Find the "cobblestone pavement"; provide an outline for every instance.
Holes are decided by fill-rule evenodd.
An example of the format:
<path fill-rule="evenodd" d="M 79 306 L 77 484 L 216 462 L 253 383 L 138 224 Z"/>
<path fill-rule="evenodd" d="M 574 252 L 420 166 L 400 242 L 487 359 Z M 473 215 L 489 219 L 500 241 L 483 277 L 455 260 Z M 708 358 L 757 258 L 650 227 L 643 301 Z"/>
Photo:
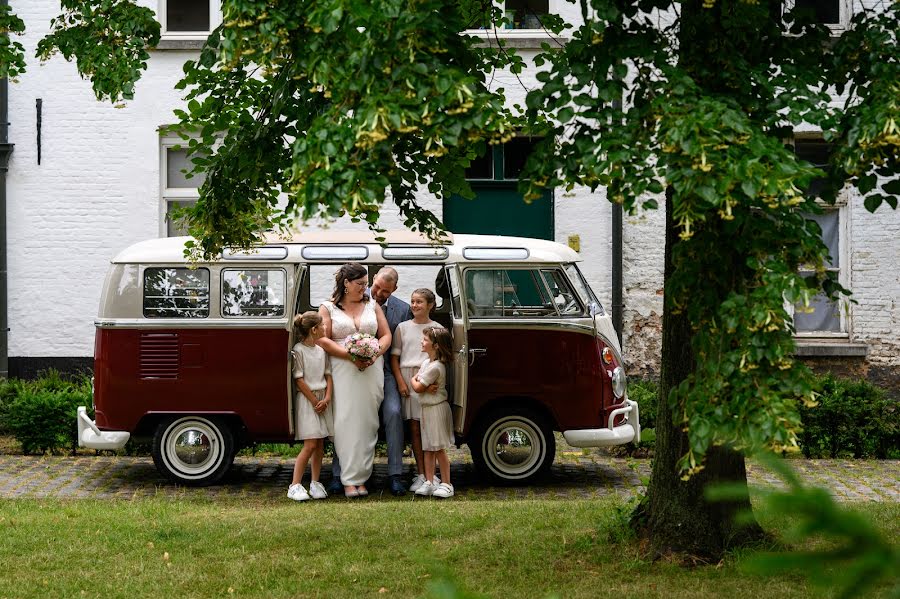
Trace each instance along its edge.
<path fill-rule="evenodd" d="M 238 457 L 222 485 L 204 488 L 189 488 L 171 484 L 158 473 L 149 457 L 111 457 L 107 456 L 47 457 L 0 455 L 0 498 L 94 498 L 193 497 L 223 498 L 248 496 L 279 498 L 284 496 L 292 475 L 293 459 L 285 458 Z M 451 455 L 453 480 L 459 497 L 473 500 L 514 498 L 577 499 L 616 495 L 628 497 L 642 490 L 650 472 L 650 461 L 646 459 L 613 458 L 598 450 L 580 450 L 563 446 L 559 448 L 549 479 L 537 485 L 526 487 L 493 487 L 477 477 L 467 449 L 452 450 Z M 900 501 L 900 461 L 822 460 L 792 460 L 792 464 L 803 480 L 830 489 L 839 499 L 847 501 Z M 385 500 L 411 500 L 411 495 L 396 499 L 381 488 L 386 475 L 386 458 L 376 458 L 375 470 L 369 485 L 374 498 Z M 776 475 L 753 463 L 748 465 L 751 485 L 781 486 Z M 327 483 L 330 473 L 327 457 L 323 470 L 323 481 Z M 406 472 L 411 474 L 413 461 L 406 459 Z"/>

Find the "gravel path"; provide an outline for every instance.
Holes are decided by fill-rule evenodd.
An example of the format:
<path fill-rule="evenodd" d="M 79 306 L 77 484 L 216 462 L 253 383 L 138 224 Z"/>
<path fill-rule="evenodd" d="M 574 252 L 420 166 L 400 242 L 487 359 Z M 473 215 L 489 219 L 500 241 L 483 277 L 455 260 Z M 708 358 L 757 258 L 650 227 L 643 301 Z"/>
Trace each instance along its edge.
<path fill-rule="evenodd" d="M 189 488 L 172 484 L 158 474 L 149 457 L 78 456 L 74 457 L 0 455 L 0 498 L 134 498 L 155 496 L 170 497 L 237 497 L 248 496 L 283 497 L 291 478 L 294 459 L 263 457 L 238 457 L 222 485 L 204 488 Z M 579 499 L 616 495 L 628 497 L 643 490 L 650 473 L 650 461 L 646 459 L 613 458 L 597 450 L 582 450 L 561 446 L 547 481 L 528 487 L 503 487 L 491 486 L 476 476 L 468 450 L 462 449 L 451 452 L 453 478 L 458 497 L 468 499 L 541 498 Z M 835 496 L 844 501 L 900 501 L 900 460 L 791 460 L 792 465 L 804 481 L 829 488 Z M 374 498 L 394 499 L 382 486 L 386 473 L 386 459 L 376 458 L 375 472 L 369 486 Z M 780 481 L 770 472 L 752 462 L 749 466 L 749 478 L 752 485 L 781 486 Z M 323 470 L 323 483 L 331 476 L 327 457 Z M 412 473 L 413 462 L 407 458 L 407 472 Z M 399 500 L 411 500 L 413 496 L 407 495 Z"/>

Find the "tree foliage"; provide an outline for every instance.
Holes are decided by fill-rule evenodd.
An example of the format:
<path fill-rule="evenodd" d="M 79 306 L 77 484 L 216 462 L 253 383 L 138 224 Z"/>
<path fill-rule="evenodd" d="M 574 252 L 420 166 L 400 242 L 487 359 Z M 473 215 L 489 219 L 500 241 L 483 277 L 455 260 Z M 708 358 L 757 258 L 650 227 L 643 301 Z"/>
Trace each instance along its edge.
<path fill-rule="evenodd" d="M 854 17 L 851 31 L 831 45 L 829 31 L 799 9 L 773 19 L 773 3 L 731 1 L 707 2 L 687 20 L 665 0 L 634 2 L 592 0 L 585 23 L 571 32 L 572 40 L 562 49 L 539 57 L 549 68 L 537 76 L 544 85 L 527 96 L 529 115 L 545 138 L 543 151 L 530 162 L 530 192 L 562 185 L 605 186 L 611 199 L 629 209 L 654 207 L 663 186 L 671 186 L 671 210 L 683 240 L 673 249 L 674 273 L 666 283 L 667 308 L 689 316 L 696 368 L 668 398 L 691 442 L 681 465 L 690 472 L 697 472 L 710 445 L 720 445 L 746 451 L 796 449 L 799 426 L 798 405 L 815 403 L 809 370 L 793 359 L 793 327 L 787 304 L 807 305 L 820 288 L 832 298 L 845 291 L 825 268 L 828 258 L 819 227 L 804 216 L 822 211 L 815 198 L 805 192 L 815 177 L 829 177 L 824 199 L 832 202 L 845 182 L 865 193 L 881 188 L 865 200 L 873 210 L 880 196 L 896 207 L 897 143 L 898 20 L 900 3 L 877 13 L 862 11 Z M 828 174 L 799 159 L 783 143 L 799 125 L 811 126 L 836 143 L 835 159 Z M 832 87 L 848 92 L 844 106 L 832 102 Z M 804 279 L 797 269 L 813 267 L 815 275 Z"/>
<path fill-rule="evenodd" d="M 438 235 L 441 222 L 416 202 L 417 192 L 469 194 L 463 171 L 472 158 L 521 129 L 544 138 L 528 165 L 523 190 L 532 198 L 548 187 L 605 187 L 608 197 L 629 211 L 656 208 L 667 189 L 667 208 L 681 239 L 672 249 L 672 270 L 665 287 L 666 311 L 687 318 L 693 370 L 668 398 L 674 426 L 687 431 L 689 442 L 680 465 L 689 474 L 702 469 L 704 456 L 717 448 L 790 450 L 797 445 L 798 407 L 816 402 L 808 370 L 793 359 L 791 303 L 803 309 L 820 290 L 833 299 L 846 292 L 826 267 L 828 257 L 818 225 L 805 216 L 823 209 L 806 191 L 815 178 L 825 180 L 821 200 L 833 203 L 843 186 L 856 187 L 871 211 L 883 203 L 896 208 L 899 192 L 900 2 L 852 3 L 855 14 L 847 30 L 837 37 L 802 8 L 783 10 L 779 0 L 579 0 L 582 22 L 570 24 L 546 17 L 545 27 L 568 38 L 567 44 L 546 44 L 534 60 L 540 87 L 528 91 L 525 107 L 511 107 L 492 81 L 499 68 L 520 74 L 524 60 L 496 39 L 490 45 L 460 32 L 469 25 L 503 21 L 501 13 L 487 0 L 222 0 L 223 23 L 209 37 L 197 60 L 186 63 L 182 83 L 187 102 L 177 128 L 190 149 L 196 172 L 207 172 L 197 205 L 187 215 L 197 257 L 215 256 L 226 246 L 252 246 L 268 230 L 288 227 L 292 220 L 348 214 L 377 228 L 377 214 L 385 202 L 396 204 L 408 227 Z M 129 97 L 159 33 L 149 13 L 129 0 L 66 0 L 52 32 L 37 48 L 43 59 L 57 49 L 93 81 L 96 96 L 116 102 Z M 820 130 L 836 149 L 826 171 L 798 159 L 784 144 L 797 127 Z M 0 12 L 0 56 L 5 74 L 22 72 L 22 49 L 8 35 L 21 32 L 21 22 L 8 12 Z"/>

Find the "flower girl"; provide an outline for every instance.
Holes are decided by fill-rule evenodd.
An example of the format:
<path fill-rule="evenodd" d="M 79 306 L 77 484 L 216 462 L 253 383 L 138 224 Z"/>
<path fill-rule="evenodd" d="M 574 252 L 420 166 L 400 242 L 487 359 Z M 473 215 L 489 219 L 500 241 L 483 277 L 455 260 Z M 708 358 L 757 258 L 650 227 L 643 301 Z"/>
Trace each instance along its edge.
<path fill-rule="evenodd" d="M 326 498 L 327 494 L 319 479 L 324 450 L 324 438 L 333 436 L 332 381 L 329 357 L 315 342 L 323 336 L 322 318 L 317 312 L 310 311 L 295 317 L 294 322 L 296 336 L 300 340 L 293 348 L 294 362 L 293 375 L 297 392 L 295 397 L 298 433 L 303 442 L 303 449 L 297 457 L 294 468 L 293 479 L 287 494 L 290 499 L 301 501 Z M 311 479 L 308 491 L 300 484 L 308 462 L 310 463 Z"/>
<path fill-rule="evenodd" d="M 422 447 L 424 455 L 425 482 L 414 492 L 418 495 L 446 498 L 454 496 L 454 488 L 451 482 L 450 464 L 446 451 L 454 442 L 452 416 L 446 388 L 447 369 L 446 364 L 450 363 L 453 356 L 451 336 L 448 330 L 440 326 L 425 328 L 420 346 L 428 356 L 411 382 L 414 390 L 418 393 L 422 411 L 420 428 Z M 439 464 L 443 482 L 435 477 L 435 461 Z M 430 391 L 430 385 L 437 385 L 437 391 Z"/>
<path fill-rule="evenodd" d="M 435 294 L 427 288 L 421 288 L 411 292 L 410 307 L 414 319 L 399 323 L 393 335 L 391 354 L 391 366 L 402 401 L 402 419 L 410 421 L 411 442 L 417 470 L 417 474 L 410 487 L 410 492 L 415 492 L 426 481 L 420 431 L 421 408 L 417 394 L 412 388 L 411 382 L 422 364 L 428 357 L 422 349 L 421 343 L 423 331 L 427 328 L 440 325 L 430 319 L 430 314 L 435 305 Z"/>

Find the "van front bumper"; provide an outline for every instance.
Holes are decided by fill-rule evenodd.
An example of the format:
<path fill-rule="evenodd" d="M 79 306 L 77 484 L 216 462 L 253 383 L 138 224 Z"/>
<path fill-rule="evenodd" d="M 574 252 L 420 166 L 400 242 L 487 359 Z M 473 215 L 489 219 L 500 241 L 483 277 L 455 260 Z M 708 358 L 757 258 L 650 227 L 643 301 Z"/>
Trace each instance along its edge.
<path fill-rule="evenodd" d="M 77 408 L 78 441 L 79 447 L 101 450 L 116 450 L 124 447 L 130 437 L 130 433 L 125 431 L 102 431 L 97 427 L 95 422 L 88 417 L 84 405 Z"/>
<path fill-rule="evenodd" d="M 639 410 L 637 402 L 626 399 L 624 407 L 613 410 L 608 418 L 608 428 L 594 429 L 581 429 L 564 431 L 563 435 L 567 443 L 574 447 L 605 447 L 625 444 L 633 441 L 636 444 L 640 442 L 640 427 Z M 627 422 L 619 426 L 613 426 L 616 417 L 626 414 Z"/>

